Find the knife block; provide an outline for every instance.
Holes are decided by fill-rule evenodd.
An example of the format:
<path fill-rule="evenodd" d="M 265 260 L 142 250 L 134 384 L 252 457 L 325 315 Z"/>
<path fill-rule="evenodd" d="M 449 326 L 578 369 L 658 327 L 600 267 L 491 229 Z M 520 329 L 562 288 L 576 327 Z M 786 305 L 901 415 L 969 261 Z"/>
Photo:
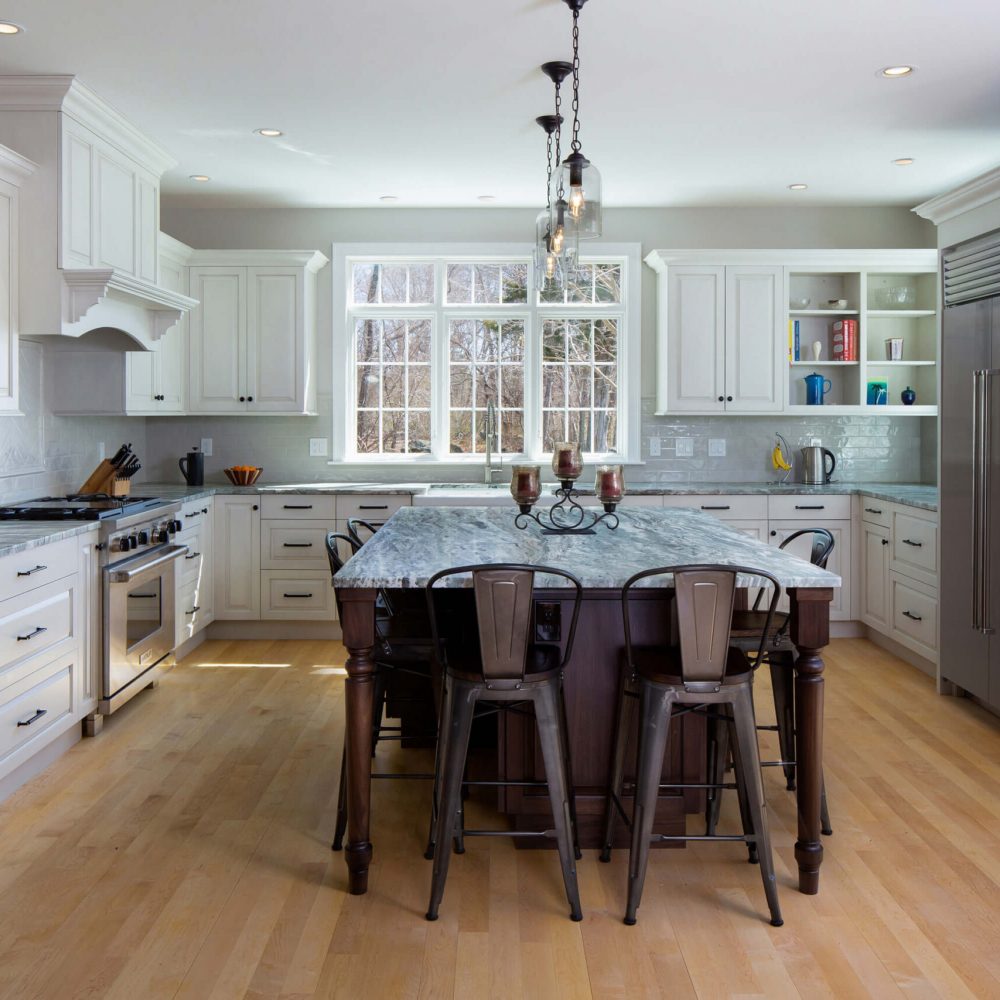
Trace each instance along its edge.
<path fill-rule="evenodd" d="M 105 459 L 97 467 L 80 488 L 79 493 L 84 494 L 105 493 L 110 496 L 117 497 L 124 497 L 130 495 L 131 481 L 127 479 L 117 477 L 115 468 L 110 461 Z"/>

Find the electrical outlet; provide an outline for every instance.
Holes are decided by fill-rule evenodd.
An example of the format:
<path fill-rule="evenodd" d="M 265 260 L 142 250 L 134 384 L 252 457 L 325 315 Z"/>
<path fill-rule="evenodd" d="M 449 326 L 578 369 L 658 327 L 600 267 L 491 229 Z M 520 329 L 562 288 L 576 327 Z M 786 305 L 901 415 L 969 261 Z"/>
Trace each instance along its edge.
<path fill-rule="evenodd" d="M 651 437 L 649 440 L 649 456 L 655 458 L 661 456 L 661 439 L 658 437 Z"/>
<path fill-rule="evenodd" d="M 726 457 L 726 439 L 709 439 L 708 446 L 708 453 L 710 457 Z"/>
<path fill-rule="evenodd" d="M 202 454 L 206 457 L 211 457 L 213 453 L 213 438 L 202 438 L 200 447 Z"/>
<path fill-rule="evenodd" d="M 322 457 L 328 454 L 328 438 L 309 438 L 309 455 L 312 457 Z"/>
<path fill-rule="evenodd" d="M 693 457 L 694 452 L 693 439 L 688 437 L 679 437 L 675 439 L 675 453 L 676 457 Z"/>
<path fill-rule="evenodd" d="M 821 440 L 818 438 L 811 438 L 810 443 L 811 446 L 821 446 Z"/>
<path fill-rule="evenodd" d="M 102 440 L 99 444 L 99 449 L 98 462 L 103 461 L 106 457 L 106 443 Z"/>

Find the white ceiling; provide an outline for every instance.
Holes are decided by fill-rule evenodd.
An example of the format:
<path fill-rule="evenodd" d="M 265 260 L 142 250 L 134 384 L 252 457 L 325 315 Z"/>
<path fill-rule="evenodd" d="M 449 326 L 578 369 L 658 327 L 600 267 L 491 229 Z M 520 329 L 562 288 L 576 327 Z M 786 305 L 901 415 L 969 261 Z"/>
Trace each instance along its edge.
<path fill-rule="evenodd" d="M 164 193 L 207 205 L 378 206 L 380 195 L 397 195 L 401 206 L 474 206 L 478 195 L 493 194 L 498 205 L 532 205 L 544 200 L 544 136 L 532 119 L 551 110 L 551 89 L 537 65 L 570 55 L 570 14 L 560 0 L 234 0 L 0 0 L 0 17 L 25 25 L 24 35 L 0 38 L 0 73 L 74 73 L 181 160 L 164 180 Z M 1000 3 L 980 0 L 591 0 L 581 15 L 583 150 L 602 171 L 608 206 L 799 204 L 915 204 L 1000 163 Z M 895 62 L 919 67 L 911 79 L 883 80 L 875 71 Z M 259 139 L 251 130 L 272 125 L 287 133 L 281 139 Z M 915 165 L 900 169 L 889 161 L 914 156 Z M 212 175 L 209 185 L 188 180 L 193 172 Z M 807 192 L 789 193 L 788 183 L 808 182 Z"/>

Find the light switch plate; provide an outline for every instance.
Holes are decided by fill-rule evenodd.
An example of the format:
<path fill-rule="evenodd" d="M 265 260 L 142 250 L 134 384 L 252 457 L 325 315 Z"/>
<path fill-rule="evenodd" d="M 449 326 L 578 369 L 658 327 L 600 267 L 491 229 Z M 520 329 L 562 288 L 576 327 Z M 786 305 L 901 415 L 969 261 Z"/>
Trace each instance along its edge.
<path fill-rule="evenodd" d="M 309 453 L 311 457 L 320 457 L 327 456 L 328 452 L 328 438 L 309 438 Z"/>
<path fill-rule="evenodd" d="M 213 453 L 213 438 L 201 438 L 201 446 L 200 450 L 205 457 L 211 457 Z"/>
<path fill-rule="evenodd" d="M 99 444 L 99 450 L 98 461 L 103 461 L 106 457 L 106 443 L 102 440 Z"/>
<path fill-rule="evenodd" d="M 650 457 L 661 457 L 661 439 L 658 437 L 651 437 L 649 440 L 649 453 Z"/>
<path fill-rule="evenodd" d="M 676 457 L 693 457 L 694 452 L 693 443 L 693 439 L 689 437 L 679 437 L 675 439 L 675 451 Z"/>
<path fill-rule="evenodd" d="M 726 439 L 709 439 L 708 446 L 708 453 L 710 457 L 726 457 Z"/>

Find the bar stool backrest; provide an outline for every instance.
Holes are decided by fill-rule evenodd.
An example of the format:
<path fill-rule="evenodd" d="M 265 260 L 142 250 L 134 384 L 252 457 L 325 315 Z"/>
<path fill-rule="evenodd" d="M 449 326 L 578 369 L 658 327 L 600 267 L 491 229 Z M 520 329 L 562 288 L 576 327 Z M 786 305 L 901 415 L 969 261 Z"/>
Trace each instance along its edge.
<path fill-rule="evenodd" d="M 828 561 L 835 545 L 835 538 L 829 530 L 822 528 L 804 528 L 795 531 L 788 535 L 778 547 L 783 550 L 800 537 L 812 535 L 812 542 L 810 556 L 811 564 L 823 569 L 827 568 Z M 753 610 L 757 611 L 760 606 L 764 592 L 760 590 L 753 605 Z M 782 627 L 779 631 L 783 633 L 786 627 Z"/>
<path fill-rule="evenodd" d="M 646 570 L 634 575 L 623 586 L 622 597 L 626 652 L 630 668 L 633 664 L 630 606 L 631 593 L 638 582 L 650 577 L 672 575 L 680 643 L 681 676 L 686 689 L 692 691 L 717 691 L 725 676 L 728 657 L 737 578 L 740 575 L 757 577 L 767 581 L 773 587 L 767 622 L 768 630 L 781 596 L 781 585 L 771 574 L 755 568 L 718 565 L 682 565 Z M 758 662 L 762 655 L 767 629 L 764 630 L 757 656 Z"/>
<path fill-rule="evenodd" d="M 353 538 L 343 533 L 329 532 L 326 537 L 326 547 L 331 571 L 331 575 L 335 577 L 347 561 L 341 556 L 338 544 L 339 540 L 345 542 L 353 555 L 357 552 L 358 546 Z M 342 620 L 340 599 L 335 589 L 335 597 L 338 613 L 338 617 Z"/>
<path fill-rule="evenodd" d="M 573 611 L 560 668 L 564 667 L 571 654 L 582 598 L 582 585 L 578 579 L 567 572 L 550 567 L 519 564 L 478 564 L 443 570 L 431 577 L 426 586 L 427 601 L 435 649 L 441 666 L 447 666 L 447 645 L 439 631 L 434 586 L 447 577 L 471 574 L 475 601 L 483 681 L 488 684 L 498 681 L 524 682 L 527 663 L 527 651 L 531 642 L 534 583 L 536 573 L 564 578 L 575 590 Z"/>
<path fill-rule="evenodd" d="M 359 548 L 376 533 L 381 524 L 376 524 L 360 518 L 349 518 L 347 521 L 347 532 L 355 544 L 356 549 Z M 366 537 L 362 537 L 362 532 L 366 532 Z"/>

